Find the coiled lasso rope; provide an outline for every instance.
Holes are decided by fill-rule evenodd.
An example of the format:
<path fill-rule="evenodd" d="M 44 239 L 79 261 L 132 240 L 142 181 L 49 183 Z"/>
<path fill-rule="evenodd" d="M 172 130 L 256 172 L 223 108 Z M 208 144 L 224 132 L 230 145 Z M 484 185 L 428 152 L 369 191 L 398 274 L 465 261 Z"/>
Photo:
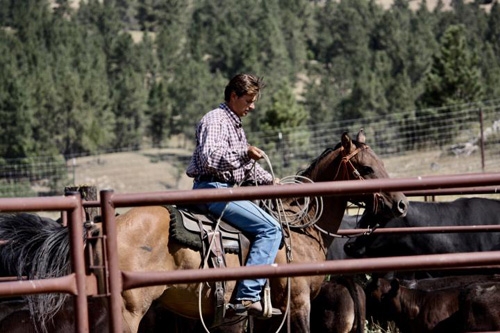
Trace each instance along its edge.
<path fill-rule="evenodd" d="M 293 209 L 283 206 L 283 199 L 269 199 L 263 200 L 261 204 L 269 214 L 282 223 L 286 223 L 289 228 L 305 228 L 313 225 L 318 221 L 322 214 L 323 210 L 323 202 L 322 197 L 304 197 L 292 199 L 288 199 L 289 204 L 293 202 Z M 287 176 L 279 180 L 279 184 L 283 185 L 309 183 L 313 183 L 313 181 L 305 176 L 297 175 Z M 263 153 L 264 158 L 268 164 L 274 179 L 275 179 L 271 164 L 266 154 Z M 310 214 L 311 207 L 315 208 L 314 214 Z"/>

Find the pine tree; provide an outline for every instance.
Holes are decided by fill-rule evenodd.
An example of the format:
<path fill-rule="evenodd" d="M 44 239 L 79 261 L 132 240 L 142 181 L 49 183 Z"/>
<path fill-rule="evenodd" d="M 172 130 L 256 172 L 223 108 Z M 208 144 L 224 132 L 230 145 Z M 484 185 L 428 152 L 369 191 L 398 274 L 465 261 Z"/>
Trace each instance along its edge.
<path fill-rule="evenodd" d="M 170 122 L 170 130 L 172 134 L 184 134 L 188 137 L 193 137 L 195 125 L 203 115 L 212 108 L 217 107 L 224 99 L 223 91 L 228 79 L 224 77 L 219 73 L 211 74 L 207 64 L 190 58 L 185 58 L 183 66 L 179 66 L 175 69 L 170 81 L 168 83 L 168 96 L 172 104 L 172 112 Z"/>
<path fill-rule="evenodd" d="M 488 20 L 488 28 L 485 36 L 486 41 L 490 43 L 499 61 L 500 61 L 500 4 L 495 1 L 491 8 L 490 13 Z"/>
<path fill-rule="evenodd" d="M 367 77 L 367 66 L 371 65 L 373 42 L 370 35 L 382 10 L 371 2 L 355 0 L 356 1 L 342 1 L 338 4 L 334 1 L 327 1 L 324 8 L 318 9 L 317 18 L 319 28 L 317 42 L 315 46 L 318 59 L 326 68 L 323 72 L 331 78 L 317 78 L 322 84 L 334 81 L 336 86 L 339 91 L 338 96 L 342 96 L 342 101 L 338 104 L 342 118 L 354 118 L 364 111 L 355 109 L 354 104 L 369 102 L 356 99 L 363 98 L 372 94 L 365 94 L 366 90 L 362 88 L 363 82 Z M 330 105 L 331 110 L 336 106 Z M 311 109 L 310 113 L 315 112 Z"/>
<path fill-rule="evenodd" d="M 365 65 L 362 72 L 354 80 L 351 93 L 349 97 L 344 99 L 341 104 L 342 119 L 351 119 L 375 116 L 382 116 L 387 113 L 388 103 L 385 91 L 385 87 L 382 76 L 378 75 L 376 71 L 372 71 Z M 379 54 L 376 58 L 373 67 L 375 67 L 382 71 L 384 67 L 387 68 L 391 66 L 388 57 L 383 54 Z"/>
<path fill-rule="evenodd" d="M 161 147 L 163 142 L 167 139 L 170 133 L 170 124 L 172 111 L 172 107 L 168 100 L 168 93 L 165 86 L 162 82 L 153 84 L 149 92 L 146 114 L 148 118 L 147 134 L 151 139 L 153 147 Z"/>
<path fill-rule="evenodd" d="M 266 111 L 260 122 L 260 129 L 266 137 L 266 141 L 258 145 L 270 153 L 276 151 L 278 156 L 281 156 L 281 161 L 277 165 L 281 174 L 283 174 L 285 169 L 290 168 L 292 159 L 294 153 L 301 150 L 308 141 L 307 131 L 296 131 L 307 123 L 307 113 L 303 107 L 298 103 L 290 86 L 286 79 L 279 83 L 280 88 L 271 98 L 271 106 Z M 295 171 L 299 166 L 294 166 Z M 295 146 L 290 145 L 293 142 Z"/>
<path fill-rule="evenodd" d="M 143 134 L 146 124 L 144 116 L 147 100 L 147 91 L 144 82 L 145 73 L 141 63 L 138 58 L 137 48 L 133 43 L 132 38 L 127 34 L 121 34 L 116 41 L 108 62 L 109 79 L 111 82 L 111 94 L 113 103 L 112 110 L 115 116 L 115 125 L 114 132 L 115 140 L 113 144 L 113 148 L 122 148 L 127 147 L 137 149 L 141 146 Z"/>
<path fill-rule="evenodd" d="M 500 94 L 500 85 L 497 83 L 500 82 L 500 60 L 492 45 L 487 42 L 484 47 L 484 49 L 481 63 L 483 68 L 482 71 L 482 76 L 484 81 L 483 87 L 485 99 L 496 99 Z"/>
<path fill-rule="evenodd" d="M 15 69 L 15 59 L 9 59 L 8 51 L 4 49 L 2 53 L 3 55 L 0 61 L 0 156 L 3 158 L 21 158 L 30 156 L 33 152 L 33 144 L 30 124 L 32 119 L 32 114 L 29 108 L 29 96 L 23 86 L 23 80 L 18 77 L 19 72 Z"/>
<path fill-rule="evenodd" d="M 155 56 L 158 60 L 161 74 L 167 79 L 172 73 L 177 66 L 182 66 L 184 57 L 188 53 L 187 46 L 188 42 L 187 29 L 188 29 L 190 9 L 186 2 L 174 0 L 164 0 L 158 4 L 158 29 L 155 40 L 156 51 Z"/>
<path fill-rule="evenodd" d="M 432 64 L 432 57 L 438 48 L 438 43 L 433 32 L 437 23 L 434 15 L 430 12 L 428 10 L 426 2 L 422 2 L 413 19 L 410 26 L 411 34 L 408 43 L 408 61 L 407 74 L 410 80 L 414 96 L 419 96 L 423 93 L 425 76 L 430 69 Z"/>
<path fill-rule="evenodd" d="M 475 102 L 481 99 L 482 93 L 480 72 L 475 58 L 467 48 L 465 36 L 465 27 L 461 25 L 452 25 L 446 31 L 440 43 L 440 52 L 435 55 L 432 67 L 426 78 L 424 94 L 420 98 L 421 107 L 426 108 L 430 107 L 434 109 L 424 109 L 418 112 L 416 116 L 431 117 L 433 125 L 443 128 L 438 132 L 431 129 L 424 129 L 427 133 L 426 137 L 436 139 L 438 144 L 449 143 L 459 125 L 451 123 L 451 117 L 448 115 L 454 110 L 452 106 L 464 103 Z M 436 109 L 443 106 L 447 108 L 442 108 Z"/>
<path fill-rule="evenodd" d="M 89 32 L 86 28 L 81 28 L 79 44 L 74 45 L 81 50 L 75 53 L 74 63 L 75 69 L 78 73 L 82 92 L 82 115 L 87 115 L 85 121 L 84 137 L 82 139 L 82 147 L 85 152 L 91 153 L 95 153 L 110 146 L 113 141 L 114 137 L 113 131 L 115 118 L 110 108 L 113 104 L 110 95 L 110 88 L 108 80 L 106 64 L 107 64 L 106 57 L 101 43 L 102 39 L 93 32 Z"/>
<path fill-rule="evenodd" d="M 313 11 L 309 1 L 305 0 L 278 0 L 279 10 L 275 13 L 268 13 L 272 15 L 281 15 L 280 25 L 286 47 L 288 51 L 288 61 L 290 61 L 293 69 L 293 73 L 297 73 L 301 71 L 307 59 L 307 41 L 312 39 L 314 25 L 313 18 Z"/>
<path fill-rule="evenodd" d="M 338 105 L 344 96 L 342 94 L 343 89 L 333 75 L 328 69 L 321 68 L 314 72 L 309 71 L 309 80 L 304 87 L 306 91 L 305 96 L 304 106 L 308 114 L 308 124 L 312 126 L 319 124 L 328 123 L 342 118 Z"/>
<path fill-rule="evenodd" d="M 138 0 L 138 8 L 136 18 L 140 27 L 140 31 L 155 31 L 156 29 L 157 20 L 156 13 L 154 9 L 154 0 Z"/>
<path fill-rule="evenodd" d="M 465 27 L 461 25 L 455 25 L 448 28 L 440 44 L 440 52 L 434 56 L 432 68 L 427 77 L 426 89 L 421 99 L 423 106 L 437 107 L 457 104 L 478 101 L 481 96 L 480 73 L 475 56 L 471 53 L 467 47 L 465 36 Z"/>

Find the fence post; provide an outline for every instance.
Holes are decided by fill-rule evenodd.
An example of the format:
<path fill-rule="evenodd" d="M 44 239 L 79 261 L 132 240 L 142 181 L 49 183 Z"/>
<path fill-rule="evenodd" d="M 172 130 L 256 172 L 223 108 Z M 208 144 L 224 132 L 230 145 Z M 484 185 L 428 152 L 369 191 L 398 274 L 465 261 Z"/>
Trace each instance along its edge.
<path fill-rule="evenodd" d="M 106 238 L 106 251 L 108 263 L 108 284 L 110 291 L 109 299 L 110 319 L 110 333 L 119 333 L 123 332 L 122 313 L 122 296 L 121 298 L 122 287 L 121 272 L 119 268 L 119 264 L 117 238 L 117 232 L 115 222 L 115 208 L 112 200 L 113 190 L 100 190 L 100 201 L 103 220 L 103 233 Z"/>
<path fill-rule="evenodd" d="M 480 128 L 480 142 L 481 160 L 481 164 L 482 172 L 486 171 L 485 170 L 484 143 L 484 132 L 483 113 L 482 108 L 479 108 Z"/>
<path fill-rule="evenodd" d="M 94 201 L 98 200 L 97 193 L 97 186 L 81 185 L 77 186 L 68 186 L 64 188 L 64 192 L 72 192 L 74 191 L 79 192 L 83 201 Z M 94 221 L 94 219 L 98 214 L 98 207 L 84 207 L 85 217 L 86 221 Z"/>
<path fill-rule="evenodd" d="M 64 196 L 74 196 L 78 201 L 78 205 L 69 212 L 68 227 L 69 231 L 72 269 L 75 275 L 77 294 L 74 298 L 75 320 L 75 327 L 77 332 L 82 333 L 89 333 L 89 324 L 88 307 L 86 289 L 86 276 L 84 254 L 84 248 L 82 230 L 83 221 L 81 212 L 83 211 L 83 207 L 81 197 L 79 192 L 71 192 L 67 191 Z"/>

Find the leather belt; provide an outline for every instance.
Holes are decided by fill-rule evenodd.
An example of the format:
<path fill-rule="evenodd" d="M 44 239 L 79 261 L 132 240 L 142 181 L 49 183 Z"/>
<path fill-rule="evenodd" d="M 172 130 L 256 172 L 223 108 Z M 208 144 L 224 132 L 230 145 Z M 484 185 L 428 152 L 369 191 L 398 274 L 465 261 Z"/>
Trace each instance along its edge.
<path fill-rule="evenodd" d="M 198 182 L 219 182 L 223 183 L 234 184 L 234 182 L 227 181 L 219 178 L 219 177 L 212 175 L 202 175 L 198 176 L 194 179 Z"/>

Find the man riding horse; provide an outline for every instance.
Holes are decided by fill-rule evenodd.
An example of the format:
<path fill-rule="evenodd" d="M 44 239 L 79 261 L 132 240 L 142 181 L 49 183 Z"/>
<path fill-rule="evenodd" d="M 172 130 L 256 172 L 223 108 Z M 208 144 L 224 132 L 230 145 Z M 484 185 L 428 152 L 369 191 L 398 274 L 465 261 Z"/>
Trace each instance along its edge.
<path fill-rule="evenodd" d="M 263 157 L 264 153 L 258 148 L 248 144 L 242 125 L 241 119 L 254 109 L 255 103 L 264 84 L 260 78 L 249 74 L 238 74 L 230 80 L 224 91 L 225 101 L 205 115 L 197 125 L 196 134 L 196 147 L 186 173 L 194 179 L 193 189 L 212 188 L 228 188 L 247 180 L 253 180 L 260 185 L 269 185 L 274 183 L 272 175 L 255 162 Z M 246 262 L 246 266 L 257 265 L 265 265 L 274 263 L 282 238 L 281 226 L 279 222 L 253 202 L 248 199 L 235 202 L 216 202 L 200 205 L 202 209 L 227 222 L 240 230 L 251 238 L 252 242 Z M 237 315 L 251 315 L 262 316 L 264 308 L 261 302 L 261 293 L 266 281 L 263 277 L 259 279 L 246 279 L 239 282 L 236 292 L 236 302 L 229 307 Z M 272 309 L 271 315 L 281 315 L 280 309 Z"/>

